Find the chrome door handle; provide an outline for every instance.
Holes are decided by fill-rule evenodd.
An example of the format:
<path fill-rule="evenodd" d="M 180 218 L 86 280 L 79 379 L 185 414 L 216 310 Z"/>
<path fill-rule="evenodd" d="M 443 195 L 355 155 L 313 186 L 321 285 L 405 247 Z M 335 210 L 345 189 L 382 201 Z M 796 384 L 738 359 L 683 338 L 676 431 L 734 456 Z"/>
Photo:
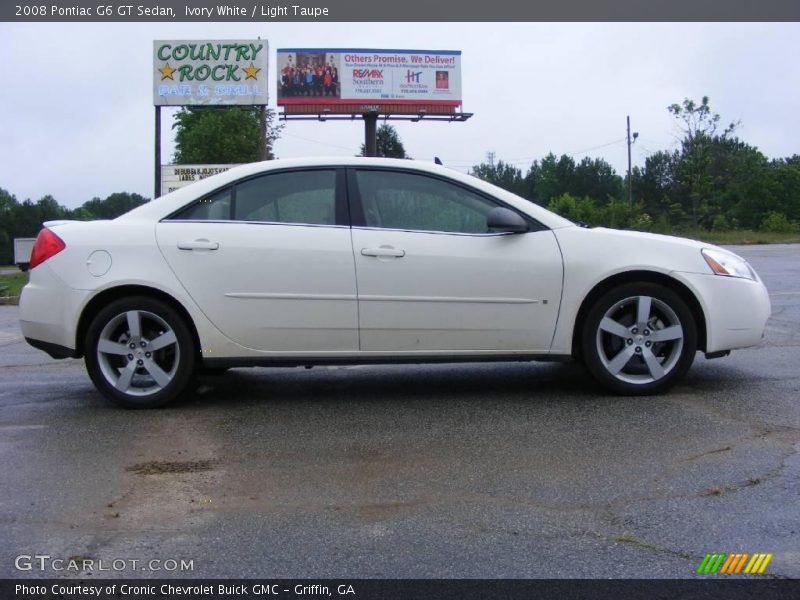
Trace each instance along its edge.
<path fill-rule="evenodd" d="M 198 239 L 190 241 L 179 241 L 177 244 L 178 249 L 183 250 L 216 250 L 220 247 L 218 242 L 212 242 L 206 239 Z"/>
<path fill-rule="evenodd" d="M 363 256 L 378 257 L 394 257 L 398 258 L 406 256 L 404 250 L 385 245 L 374 248 L 364 248 L 360 251 Z"/>

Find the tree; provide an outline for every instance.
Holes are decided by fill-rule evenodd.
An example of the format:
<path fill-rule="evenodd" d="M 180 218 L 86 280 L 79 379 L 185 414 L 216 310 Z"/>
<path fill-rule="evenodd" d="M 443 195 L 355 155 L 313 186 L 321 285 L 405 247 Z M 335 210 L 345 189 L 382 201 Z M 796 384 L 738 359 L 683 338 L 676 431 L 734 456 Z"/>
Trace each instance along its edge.
<path fill-rule="evenodd" d="M 572 195 L 580 197 L 589 197 L 601 204 L 608 203 L 611 198 L 621 198 L 623 194 L 623 181 L 610 164 L 601 158 L 594 159 L 586 157 L 572 169 L 571 180 L 568 186 Z"/>
<path fill-rule="evenodd" d="M 172 126 L 176 131 L 176 147 L 173 161 L 177 164 L 225 164 L 253 162 L 260 160 L 259 152 L 260 144 L 260 107 L 184 107 L 176 115 L 176 121 Z M 274 142 L 278 139 L 283 125 L 272 125 L 275 118 L 275 111 L 267 110 L 266 146 L 268 159 L 274 159 L 272 150 Z"/>
<path fill-rule="evenodd" d="M 527 199 L 531 199 L 530 189 L 519 168 L 500 160 L 494 165 L 483 163 L 472 168 L 472 174 L 488 182 Z"/>
<path fill-rule="evenodd" d="M 574 168 L 574 160 L 564 155 L 559 159 L 551 151 L 540 161 L 534 161 L 526 177 L 533 196 L 534 201 L 546 207 L 552 199 L 569 193 L 569 180 Z"/>
<path fill-rule="evenodd" d="M 677 172 L 678 177 L 687 186 L 692 222 L 695 227 L 701 224 L 710 227 L 715 212 L 709 201 L 712 185 L 710 170 L 712 162 L 711 149 L 714 141 L 723 141 L 733 134 L 740 122 L 732 122 L 719 134 L 717 130 L 721 119 L 720 115 L 711 111 L 708 96 L 704 96 L 699 104 L 687 98 L 680 104 L 672 104 L 666 108 L 678 122 L 682 123 L 679 127 L 682 136 L 681 143 L 681 159 Z"/>
<path fill-rule="evenodd" d="M 11 194 L 4 189 L 0 188 L 0 265 L 10 264 L 12 259 L 11 252 L 11 241 L 14 229 L 13 220 L 13 213 L 17 203 L 16 197 Z"/>
<path fill-rule="evenodd" d="M 687 218 L 684 208 L 680 201 L 683 196 L 683 191 L 676 177 L 676 171 L 680 158 L 680 152 L 657 151 L 646 158 L 644 167 L 634 167 L 632 172 L 633 188 L 637 201 L 643 204 L 644 210 L 651 215 L 655 215 L 659 230 L 667 232 L 676 226 L 683 225 Z"/>
<path fill-rule="evenodd" d="M 699 105 L 692 100 L 685 98 L 681 105 L 674 103 L 666 108 L 676 119 L 683 122 L 681 130 L 685 139 L 694 140 L 700 136 L 715 137 L 721 118 L 719 114 L 711 112 L 708 96 L 703 96 Z M 740 121 L 734 121 L 729 124 L 720 135 L 724 138 L 732 134 L 740 126 Z"/>
<path fill-rule="evenodd" d="M 109 195 L 104 201 L 97 197 L 86 202 L 78 208 L 72 211 L 72 218 L 79 220 L 106 219 L 113 219 L 123 214 L 136 207 L 148 202 L 148 199 L 136 193 L 119 192 Z"/>
<path fill-rule="evenodd" d="M 379 126 L 377 130 L 377 156 L 380 157 L 406 159 L 411 157 L 407 155 L 403 145 L 395 128 L 391 125 L 384 123 Z M 360 151 L 360 156 L 366 156 L 366 146 L 362 143 Z"/>

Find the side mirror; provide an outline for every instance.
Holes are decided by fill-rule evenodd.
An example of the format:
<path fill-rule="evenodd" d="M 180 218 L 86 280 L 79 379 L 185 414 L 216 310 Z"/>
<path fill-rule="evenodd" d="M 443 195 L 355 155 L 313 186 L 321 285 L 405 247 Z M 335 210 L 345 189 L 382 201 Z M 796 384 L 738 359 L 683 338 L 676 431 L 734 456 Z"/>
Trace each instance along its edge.
<path fill-rule="evenodd" d="M 529 229 L 528 223 L 517 213 L 509 209 L 502 207 L 495 207 L 487 214 L 487 227 L 490 232 L 515 233 L 526 233 Z"/>

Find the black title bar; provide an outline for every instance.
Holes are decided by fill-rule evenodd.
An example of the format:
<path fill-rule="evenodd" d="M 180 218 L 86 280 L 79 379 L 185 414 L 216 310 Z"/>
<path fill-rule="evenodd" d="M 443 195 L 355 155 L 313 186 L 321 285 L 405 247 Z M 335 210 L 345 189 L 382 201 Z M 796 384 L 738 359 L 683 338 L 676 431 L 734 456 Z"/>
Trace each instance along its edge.
<path fill-rule="evenodd" d="M 675 580 L 417 580 L 410 579 L 294 580 L 213 580 L 191 579 L 149 580 L 75 578 L 53 579 L 0 580 L 0 598 L 26 600 L 78 600 L 89 598 L 100 600 L 165 600 L 177 598 L 197 600 L 265 600 L 317 600 L 333 598 L 343 600 L 482 600 L 498 598 L 505 600 L 586 600 L 603 599 L 626 600 L 632 598 L 654 600 L 724 599 L 729 600 L 756 598 L 766 600 L 800 597 L 800 580 L 730 579 L 713 576 L 697 579 Z"/>
<path fill-rule="evenodd" d="M 269 1 L 239 0 L 216 2 L 208 0 L 149 0 L 145 3 L 95 0 L 60 0 L 34 1 L 12 0 L 0 3 L 0 21 L 11 22 L 309 22 L 497 22 L 511 21 L 552 22 L 558 21 L 673 22 L 800 21 L 800 2 L 793 0 L 554 0 L 547 1 L 489 0 L 412 0 L 373 2 L 358 0 L 333 0 L 329 2 L 294 0 L 287 3 Z"/>

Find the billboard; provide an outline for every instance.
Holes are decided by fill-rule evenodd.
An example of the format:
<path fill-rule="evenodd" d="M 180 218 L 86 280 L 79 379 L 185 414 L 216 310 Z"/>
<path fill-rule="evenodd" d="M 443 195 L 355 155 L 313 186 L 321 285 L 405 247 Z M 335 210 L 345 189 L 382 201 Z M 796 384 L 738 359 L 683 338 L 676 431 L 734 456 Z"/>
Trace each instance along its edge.
<path fill-rule="evenodd" d="M 345 112 L 350 112 L 353 105 L 376 106 L 379 111 L 381 105 L 402 105 L 455 107 L 461 105 L 461 52 L 449 50 L 330 49 L 291 48 L 277 50 L 278 105 L 287 107 L 317 105 L 326 107 L 333 113 L 339 106 Z"/>
<path fill-rule="evenodd" d="M 268 44 L 266 40 L 154 40 L 153 45 L 153 101 L 156 106 L 211 105 L 267 105 Z"/>
<path fill-rule="evenodd" d="M 238 165 L 239 164 L 210 164 L 202 165 L 196 164 L 194 165 L 188 164 L 161 165 L 161 193 L 165 194 L 187 186 L 206 178 L 226 171 Z"/>

